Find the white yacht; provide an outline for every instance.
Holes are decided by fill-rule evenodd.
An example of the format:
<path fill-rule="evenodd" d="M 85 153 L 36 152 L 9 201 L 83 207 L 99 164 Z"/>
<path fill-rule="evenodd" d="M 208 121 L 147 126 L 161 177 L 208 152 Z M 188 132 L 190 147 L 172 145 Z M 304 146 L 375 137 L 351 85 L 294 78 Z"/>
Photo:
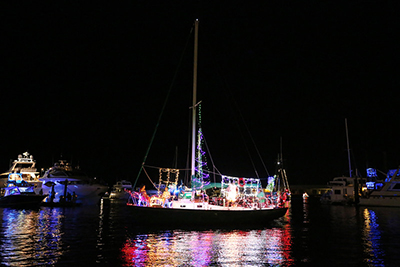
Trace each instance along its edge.
<path fill-rule="evenodd" d="M 400 207 L 400 172 L 399 174 L 400 166 L 398 170 L 394 169 L 389 171 L 385 180 L 381 180 L 371 181 L 367 183 L 368 192 L 362 196 L 359 201 L 359 205 L 364 206 L 379 206 L 396 207 Z"/>
<path fill-rule="evenodd" d="M 130 194 L 127 190 L 131 191 L 132 189 L 132 184 L 130 181 L 122 180 L 123 181 L 119 181 L 115 184 L 114 184 L 111 192 L 109 198 L 112 199 L 117 199 L 128 200 L 129 196 L 130 198 Z"/>
<path fill-rule="evenodd" d="M 42 183 L 39 179 L 39 173 L 35 167 L 36 163 L 32 155 L 26 152 L 17 156 L 19 157 L 11 163 L 8 171 L 0 174 L 0 188 L 7 187 L 9 175 L 14 174 L 18 175 L 18 177 L 32 186 L 37 194 L 41 193 Z"/>
<path fill-rule="evenodd" d="M 88 205 L 93 205 L 98 204 L 101 198 L 108 189 L 108 186 L 100 183 L 94 179 L 89 177 L 82 171 L 78 167 L 74 168 L 67 162 L 64 160 L 59 160 L 59 162 L 54 164 L 54 166 L 47 170 L 44 175 L 40 179 L 43 183 L 43 194 L 49 194 L 49 197 L 44 201 L 49 202 L 60 202 L 71 200 L 68 198 L 74 196 L 73 201 L 79 204 Z"/>
<path fill-rule="evenodd" d="M 329 192 L 322 195 L 320 200 L 322 204 L 345 205 L 357 203 L 355 191 L 359 192 L 362 191 L 365 186 L 366 180 L 365 178 L 360 178 L 348 177 L 342 176 L 344 177 L 336 177 L 331 181 L 328 182 L 328 186 L 332 189 Z M 355 184 L 356 178 L 358 183 L 358 189 L 355 189 Z"/>

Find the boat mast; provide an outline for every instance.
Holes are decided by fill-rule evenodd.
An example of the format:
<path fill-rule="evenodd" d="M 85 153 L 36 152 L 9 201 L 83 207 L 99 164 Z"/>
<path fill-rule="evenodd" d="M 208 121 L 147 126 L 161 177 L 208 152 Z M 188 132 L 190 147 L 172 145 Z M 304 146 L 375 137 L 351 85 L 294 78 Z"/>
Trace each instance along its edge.
<path fill-rule="evenodd" d="M 193 77 L 193 92 L 192 113 L 192 146 L 191 167 L 191 176 L 192 178 L 195 174 L 195 163 L 196 141 L 196 113 L 197 95 L 196 97 L 197 91 L 197 65 L 198 43 L 198 24 L 199 22 L 197 18 L 195 21 L 195 26 L 194 47 L 194 56 Z"/>
<path fill-rule="evenodd" d="M 290 189 L 287 177 L 286 171 L 283 164 L 283 156 L 282 141 L 282 137 L 280 137 L 280 156 L 277 158 L 279 158 L 281 174 L 283 182 L 284 189 L 289 191 L 290 193 Z"/>
<path fill-rule="evenodd" d="M 349 172 L 350 178 L 352 178 L 351 162 L 350 155 L 349 142 L 348 131 L 347 122 L 347 118 L 345 118 L 345 124 L 346 132 L 347 146 L 348 156 Z"/>

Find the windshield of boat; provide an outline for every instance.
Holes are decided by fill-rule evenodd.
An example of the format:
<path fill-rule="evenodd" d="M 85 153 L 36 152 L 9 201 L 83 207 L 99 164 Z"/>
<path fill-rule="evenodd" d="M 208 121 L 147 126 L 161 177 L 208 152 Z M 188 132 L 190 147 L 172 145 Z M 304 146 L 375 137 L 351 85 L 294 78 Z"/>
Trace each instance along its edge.
<path fill-rule="evenodd" d="M 33 163 L 25 162 L 27 163 L 17 163 L 15 166 L 15 168 L 21 169 L 28 168 L 28 169 L 33 167 Z"/>
<path fill-rule="evenodd" d="M 19 187 L 20 192 L 23 193 L 34 193 L 34 191 L 33 187 Z"/>
<path fill-rule="evenodd" d="M 6 195 L 15 195 L 20 194 L 20 190 L 19 192 L 18 187 L 14 187 L 12 188 L 7 188 L 8 193 L 7 191 Z"/>
<path fill-rule="evenodd" d="M 52 176 L 59 177 L 63 177 L 67 176 L 68 177 L 87 177 L 87 175 L 83 172 L 79 170 L 65 171 L 67 170 L 64 170 L 56 169 L 51 171 L 48 173 Z"/>

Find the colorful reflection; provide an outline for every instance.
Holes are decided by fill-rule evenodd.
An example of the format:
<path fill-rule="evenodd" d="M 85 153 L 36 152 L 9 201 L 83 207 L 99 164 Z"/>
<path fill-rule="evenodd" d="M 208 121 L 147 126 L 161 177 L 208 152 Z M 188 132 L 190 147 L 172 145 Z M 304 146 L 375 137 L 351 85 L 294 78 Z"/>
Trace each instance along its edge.
<path fill-rule="evenodd" d="M 22 210 L 6 208 L 2 210 L 2 222 L 0 230 L 0 236 L 4 236 L 3 241 L 0 245 L 0 265 L 13 266 L 20 266 L 51 265 L 56 264 L 63 252 L 61 248 L 62 244 L 62 233 L 60 229 L 60 221 L 63 217 L 56 209 L 36 210 Z"/>
<path fill-rule="evenodd" d="M 363 240 L 364 251 L 367 255 L 367 260 L 366 258 L 367 263 L 371 266 L 385 266 L 384 259 L 383 261 L 384 252 L 381 245 L 381 232 L 379 228 L 378 219 L 374 211 L 366 208 L 363 212 L 364 220 Z"/>
<path fill-rule="evenodd" d="M 185 231 L 177 230 L 158 233 L 137 235 L 133 238 L 127 240 L 121 250 L 121 256 L 124 266 L 213 266 L 217 265 L 222 266 L 249 265 L 277 265 L 293 266 L 294 261 L 291 257 L 292 238 L 289 230 L 283 227 L 259 230 L 245 230 L 247 231 L 236 230 L 228 232 L 222 231 Z"/>

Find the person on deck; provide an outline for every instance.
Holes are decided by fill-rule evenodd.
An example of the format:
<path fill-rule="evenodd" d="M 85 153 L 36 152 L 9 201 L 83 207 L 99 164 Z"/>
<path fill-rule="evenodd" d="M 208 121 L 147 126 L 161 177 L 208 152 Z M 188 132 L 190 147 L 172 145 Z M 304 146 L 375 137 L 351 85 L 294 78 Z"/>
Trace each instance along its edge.
<path fill-rule="evenodd" d="M 77 197 L 76 193 L 75 192 L 74 190 L 72 197 L 72 202 L 75 203 L 76 203 Z"/>
<path fill-rule="evenodd" d="M 166 203 L 167 205 L 171 196 L 170 191 L 169 193 L 168 187 L 166 187 L 162 195 L 163 203 L 165 207 Z"/>
<path fill-rule="evenodd" d="M 147 206 L 150 202 L 150 198 L 147 193 L 145 187 L 145 185 L 143 185 L 139 191 L 139 193 L 142 197 L 146 203 Z"/>

